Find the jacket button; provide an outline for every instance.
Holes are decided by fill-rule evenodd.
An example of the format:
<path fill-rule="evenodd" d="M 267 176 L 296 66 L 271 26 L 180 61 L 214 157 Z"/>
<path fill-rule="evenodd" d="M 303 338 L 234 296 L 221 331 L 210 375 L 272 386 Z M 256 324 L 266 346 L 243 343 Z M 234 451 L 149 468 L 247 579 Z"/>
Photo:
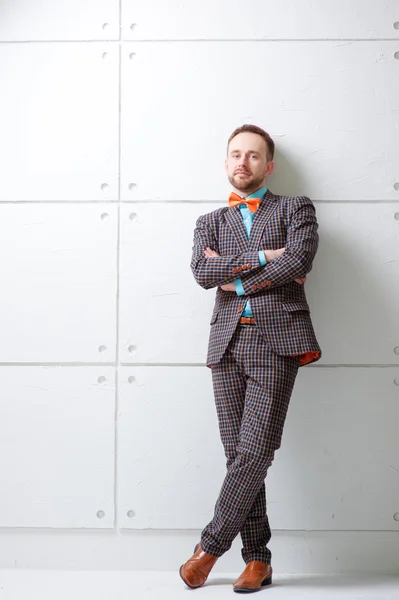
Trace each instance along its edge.
<path fill-rule="evenodd" d="M 243 306 L 240 305 L 238 308 L 238 312 L 242 312 L 243 310 Z"/>
<path fill-rule="evenodd" d="M 271 286 L 272 284 L 272 282 L 268 280 L 264 283 L 268 286 Z"/>
<path fill-rule="evenodd" d="M 248 264 L 247 267 L 248 268 L 252 268 L 252 264 Z"/>
<path fill-rule="evenodd" d="M 253 285 L 255 286 L 252 286 L 252 290 L 256 290 L 258 286 L 257 285 Z"/>

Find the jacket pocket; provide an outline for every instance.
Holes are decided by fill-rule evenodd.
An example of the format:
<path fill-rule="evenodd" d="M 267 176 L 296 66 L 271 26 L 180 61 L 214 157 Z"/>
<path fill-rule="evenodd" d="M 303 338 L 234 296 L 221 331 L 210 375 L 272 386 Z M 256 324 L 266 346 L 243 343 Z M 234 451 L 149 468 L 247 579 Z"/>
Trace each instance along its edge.
<path fill-rule="evenodd" d="M 218 312 L 217 312 L 213 314 L 211 318 L 210 323 L 211 325 L 215 323 L 218 317 Z"/>
<path fill-rule="evenodd" d="M 303 302 L 298 301 L 295 301 L 291 302 L 283 302 L 282 304 L 283 310 L 288 311 L 286 312 L 305 311 L 309 313 L 310 313 L 310 310 L 307 304 Z"/>

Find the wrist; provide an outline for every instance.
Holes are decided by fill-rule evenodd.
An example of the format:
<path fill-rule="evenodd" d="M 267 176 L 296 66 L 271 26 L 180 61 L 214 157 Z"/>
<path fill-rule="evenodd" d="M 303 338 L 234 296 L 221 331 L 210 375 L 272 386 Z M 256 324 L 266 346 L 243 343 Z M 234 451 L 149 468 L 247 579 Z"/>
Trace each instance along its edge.
<path fill-rule="evenodd" d="M 242 284 L 242 280 L 239 278 L 235 279 L 234 280 L 235 291 L 238 296 L 241 296 L 245 294 L 245 292 Z"/>

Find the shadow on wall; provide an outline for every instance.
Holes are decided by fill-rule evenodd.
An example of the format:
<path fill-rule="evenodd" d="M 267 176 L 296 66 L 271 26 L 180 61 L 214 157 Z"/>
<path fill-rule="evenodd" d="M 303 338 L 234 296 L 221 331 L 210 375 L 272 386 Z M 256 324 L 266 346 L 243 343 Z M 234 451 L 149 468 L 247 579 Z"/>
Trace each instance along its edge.
<path fill-rule="evenodd" d="M 320 237 L 319 248 L 306 287 L 306 292 L 317 337 L 323 351 L 322 364 L 344 365 L 349 364 L 367 365 L 398 364 L 399 356 L 395 354 L 395 330 L 399 323 L 399 307 L 395 299 L 397 295 L 397 267 L 393 259 L 395 251 L 394 244 L 381 249 L 384 242 L 377 233 L 373 236 L 369 236 L 368 226 L 373 227 L 372 221 L 379 209 L 371 205 L 352 205 L 325 203 L 316 205 Z M 392 216 L 386 212 L 382 217 L 382 226 Z M 382 250 L 375 252 L 376 245 Z M 362 211 L 368 212 L 367 219 Z"/>
<path fill-rule="evenodd" d="M 275 166 L 273 173 L 269 178 L 267 184 L 271 191 L 276 194 L 293 196 L 304 195 L 309 195 L 309 189 L 311 189 L 311 185 L 309 169 L 298 169 L 298 157 L 288 155 L 287 152 L 283 153 L 276 145 L 274 158 Z"/>
<path fill-rule="evenodd" d="M 316 334 L 323 351 L 323 360 L 300 370 L 289 409 L 281 447 L 269 476 L 271 521 L 276 528 L 298 530 L 399 531 L 399 499 L 398 472 L 399 443 L 396 425 L 399 419 L 399 405 L 397 401 L 399 372 L 398 357 L 394 353 L 393 328 L 399 321 L 393 292 L 395 261 L 386 260 L 395 250 L 391 243 L 379 254 L 366 252 L 367 229 L 363 231 L 364 211 L 368 211 L 367 222 L 373 235 L 368 242 L 381 248 L 385 238 L 393 241 L 397 234 L 392 222 L 394 209 L 362 204 L 352 205 L 326 203 L 319 206 L 320 246 L 306 289 Z M 380 233 L 386 231 L 388 222 L 388 236 Z"/>
<path fill-rule="evenodd" d="M 323 351 L 323 356 L 320 364 L 364 364 L 368 365 L 395 364 L 399 363 L 399 354 L 395 354 L 395 347 L 399 345 L 399 329 L 399 305 L 395 300 L 399 293 L 397 253 L 398 223 L 394 217 L 395 209 L 393 205 L 356 202 L 316 202 L 309 192 L 312 188 L 310 168 L 301 169 L 296 158 L 276 148 L 275 160 L 276 164 L 275 171 L 268 181 L 271 191 L 277 194 L 298 195 L 308 195 L 315 203 L 320 239 L 318 252 L 306 285 L 306 290 L 316 334 Z"/>
<path fill-rule="evenodd" d="M 306 285 L 306 293 L 317 338 L 324 352 L 321 361 L 299 371 L 280 449 L 276 456 L 276 463 L 269 473 L 269 514 L 276 529 L 353 530 L 397 531 L 399 527 L 399 501 L 398 472 L 399 443 L 394 425 L 399 419 L 397 396 L 399 376 L 399 355 L 394 352 L 399 345 L 399 306 L 397 302 L 399 287 L 397 252 L 398 231 L 394 216 L 395 208 L 391 203 L 315 202 L 320 237 L 319 249 Z M 270 188 L 275 194 L 310 195 L 309 169 L 301 171 L 289 155 L 276 151 L 276 171 L 269 181 Z"/>

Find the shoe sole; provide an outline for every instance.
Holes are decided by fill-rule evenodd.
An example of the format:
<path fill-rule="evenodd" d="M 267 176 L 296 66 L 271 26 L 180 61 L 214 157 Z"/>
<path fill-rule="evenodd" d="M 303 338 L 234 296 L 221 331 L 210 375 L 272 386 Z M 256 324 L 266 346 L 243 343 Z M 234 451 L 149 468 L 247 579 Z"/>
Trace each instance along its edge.
<path fill-rule="evenodd" d="M 261 586 L 261 587 L 255 589 L 247 588 L 240 588 L 234 589 L 233 587 L 234 592 L 239 593 L 252 593 L 260 591 L 262 587 L 267 586 L 272 584 L 272 578 L 271 576 L 262 581 Z"/>
<path fill-rule="evenodd" d="M 190 588 L 192 589 L 196 589 L 202 586 L 204 584 L 202 584 L 198 586 L 193 586 L 188 583 L 184 578 L 182 574 L 182 569 L 184 565 L 181 565 L 180 569 L 179 570 L 179 574 L 184 583 Z M 194 550 L 194 555 L 197 550 L 199 546 L 199 542 L 195 547 Z"/>

